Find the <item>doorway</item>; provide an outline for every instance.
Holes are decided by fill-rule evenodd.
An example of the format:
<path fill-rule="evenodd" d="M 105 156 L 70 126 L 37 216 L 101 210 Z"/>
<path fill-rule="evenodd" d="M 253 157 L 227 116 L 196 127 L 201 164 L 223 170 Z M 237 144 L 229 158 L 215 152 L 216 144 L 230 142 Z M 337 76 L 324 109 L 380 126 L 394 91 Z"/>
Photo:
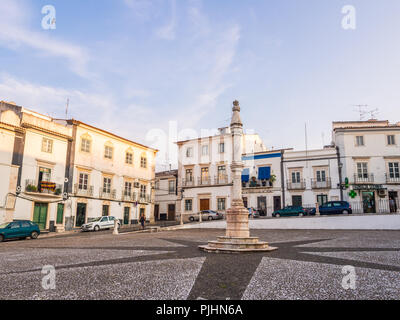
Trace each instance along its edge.
<path fill-rule="evenodd" d="M 292 206 L 301 207 L 302 205 L 302 196 L 292 196 Z"/>
<path fill-rule="evenodd" d="M 123 221 L 124 225 L 128 225 L 129 224 L 130 212 L 130 207 L 124 207 L 124 219 Z"/>
<path fill-rule="evenodd" d="M 398 209 L 398 192 L 390 191 L 389 192 L 389 202 L 390 212 L 392 213 L 396 213 Z"/>
<path fill-rule="evenodd" d="M 154 207 L 154 216 L 156 221 L 160 220 L 159 213 L 159 204 L 155 204 Z"/>
<path fill-rule="evenodd" d="M 319 195 L 317 195 L 317 201 L 319 206 L 323 206 L 324 204 L 328 202 L 328 196 L 323 194 Z"/>
<path fill-rule="evenodd" d="M 86 204 L 84 203 L 78 203 L 77 206 L 76 223 L 76 227 L 80 227 L 85 223 L 86 217 Z"/>
<path fill-rule="evenodd" d="M 260 216 L 265 216 L 267 215 L 266 198 L 265 196 L 262 196 L 257 198 L 257 204 Z"/>
<path fill-rule="evenodd" d="M 281 208 L 281 197 L 279 196 L 274 196 L 273 199 L 274 207 L 274 211 L 280 210 Z"/>
<path fill-rule="evenodd" d="M 375 193 L 373 192 L 369 192 L 363 191 L 362 194 L 363 207 L 364 213 L 376 213 L 375 198 Z"/>
<path fill-rule="evenodd" d="M 174 221 L 175 219 L 175 204 L 168 204 L 168 221 Z"/>
<path fill-rule="evenodd" d="M 200 199 L 200 211 L 209 210 L 210 210 L 210 199 Z"/>
<path fill-rule="evenodd" d="M 48 204 L 46 203 L 35 203 L 34 205 L 34 209 L 33 222 L 35 222 L 39 227 L 42 230 L 46 229 L 47 220 L 47 216 Z"/>

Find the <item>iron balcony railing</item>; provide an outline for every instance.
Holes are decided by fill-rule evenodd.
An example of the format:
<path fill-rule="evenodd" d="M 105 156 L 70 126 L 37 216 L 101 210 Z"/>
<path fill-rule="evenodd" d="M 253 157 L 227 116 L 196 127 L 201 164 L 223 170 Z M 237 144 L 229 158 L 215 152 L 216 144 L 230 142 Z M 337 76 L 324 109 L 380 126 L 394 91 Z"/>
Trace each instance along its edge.
<path fill-rule="evenodd" d="M 105 199 L 109 199 L 114 200 L 116 199 L 116 190 L 114 189 L 110 189 L 100 188 L 99 191 L 99 198 Z"/>
<path fill-rule="evenodd" d="M 93 197 L 93 195 L 94 187 L 92 186 L 75 184 L 74 187 L 74 195 L 76 196 Z"/>
<path fill-rule="evenodd" d="M 271 188 L 273 187 L 273 183 L 268 180 L 262 180 L 256 179 L 258 180 L 251 180 L 247 182 L 243 182 L 242 180 L 242 187 L 245 188 L 261 188 L 259 187 L 266 188 Z"/>
<path fill-rule="evenodd" d="M 192 178 L 188 178 L 190 179 L 182 179 L 182 186 L 185 187 L 191 187 L 195 186 L 194 179 Z"/>
<path fill-rule="evenodd" d="M 198 177 L 198 186 L 204 186 L 211 185 L 211 178 L 207 177 Z"/>
<path fill-rule="evenodd" d="M 130 201 L 134 202 L 138 200 L 137 194 L 138 193 L 127 190 L 123 190 L 121 200 L 124 201 Z"/>
<path fill-rule="evenodd" d="M 57 195 L 62 196 L 63 190 L 63 185 L 48 181 L 39 181 L 27 179 L 26 181 L 25 179 L 25 192 L 38 193 L 44 194 Z"/>
<path fill-rule="evenodd" d="M 214 177 L 214 184 L 216 185 L 220 185 L 229 184 L 228 175 L 226 174 L 220 174 Z"/>
<path fill-rule="evenodd" d="M 323 181 L 316 179 L 311 179 L 311 183 L 312 189 L 327 189 L 331 188 L 332 184 L 331 183 L 331 178 L 327 178 Z"/>
<path fill-rule="evenodd" d="M 139 194 L 139 203 L 151 203 L 151 195 L 149 194 Z"/>
<path fill-rule="evenodd" d="M 400 184 L 400 176 L 395 174 L 387 174 L 386 172 L 386 183 L 389 184 Z"/>
<path fill-rule="evenodd" d="M 300 181 L 293 181 L 291 180 L 287 181 L 287 186 L 288 190 L 304 190 L 306 187 L 305 179 L 301 179 Z"/>
<path fill-rule="evenodd" d="M 371 172 L 371 174 L 364 173 L 366 174 L 355 174 L 354 177 L 354 182 L 357 183 L 373 183 L 374 181 L 374 176 Z"/>

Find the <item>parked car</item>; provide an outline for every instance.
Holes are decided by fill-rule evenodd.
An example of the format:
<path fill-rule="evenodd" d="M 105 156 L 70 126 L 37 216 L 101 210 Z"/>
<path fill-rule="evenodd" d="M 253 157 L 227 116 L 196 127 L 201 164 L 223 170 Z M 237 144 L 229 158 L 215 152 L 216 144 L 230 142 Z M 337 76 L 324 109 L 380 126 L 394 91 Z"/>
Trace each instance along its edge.
<path fill-rule="evenodd" d="M 274 211 L 272 215 L 273 217 L 290 216 L 303 216 L 307 215 L 307 213 L 303 207 L 299 206 L 286 206 L 285 208 L 278 210 Z"/>
<path fill-rule="evenodd" d="M 115 217 L 111 216 L 105 216 L 96 218 L 91 219 L 88 223 L 82 225 L 81 228 L 82 231 L 97 231 L 106 229 L 110 229 L 114 228 L 114 225 Z M 120 222 L 121 221 L 117 220 L 118 226 L 119 229 L 120 227 Z"/>
<path fill-rule="evenodd" d="M 305 214 L 309 216 L 316 215 L 316 209 L 315 207 L 311 207 L 305 208 L 303 207 L 305 212 L 307 213 Z"/>
<path fill-rule="evenodd" d="M 344 201 L 330 201 L 319 207 L 319 210 L 321 215 L 340 214 L 352 214 L 352 210 L 351 206 L 348 202 Z"/>
<path fill-rule="evenodd" d="M 16 221 L 5 223 L 0 226 L 0 242 L 1 242 L 7 239 L 17 238 L 24 239 L 28 237 L 32 239 L 37 239 L 40 234 L 40 230 L 39 226 L 35 223 L 27 220 L 19 220 L 21 221 Z"/>
<path fill-rule="evenodd" d="M 207 220 L 211 221 L 214 220 L 218 220 L 223 219 L 223 214 L 212 210 L 204 210 L 202 211 L 201 212 L 202 219 L 203 221 Z M 199 219 L 200 214 L 190 215 L 189 219 L 191 222 L 195 221 L 199 221 L 200 217 Z"/>
<path fill-rule="evenodd" d="M 252 208 L 248 208 L 249 214 L 249 218 L 259 218 L 260 216 L 259 212 L 256 210 Z"/>

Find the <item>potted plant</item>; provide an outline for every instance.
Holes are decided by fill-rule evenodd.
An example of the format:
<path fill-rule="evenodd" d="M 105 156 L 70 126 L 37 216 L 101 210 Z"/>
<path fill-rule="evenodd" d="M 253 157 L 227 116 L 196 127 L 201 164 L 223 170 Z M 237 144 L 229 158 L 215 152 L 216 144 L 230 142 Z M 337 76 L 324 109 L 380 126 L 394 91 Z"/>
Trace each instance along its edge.
<path fill-rule="evenodd" d="M 269 182 L 270 186 L 272 187 L 274 182 L 276 181 L 276 175 L 272 174 L 270 177 Z"/>
<path fill-rule="evenodd" d="M 29 184 L 28 184 L 26 188 L 26 191 L 31 192 L 37 192 L 37 187 L 35 185 Z"/>
<path fill-rule="evenodd" d="M 54 194 L 56 195 L 60 195 L 62 191 L 61 188 L 57 188 L 56 190 L 55 188 Z"/>

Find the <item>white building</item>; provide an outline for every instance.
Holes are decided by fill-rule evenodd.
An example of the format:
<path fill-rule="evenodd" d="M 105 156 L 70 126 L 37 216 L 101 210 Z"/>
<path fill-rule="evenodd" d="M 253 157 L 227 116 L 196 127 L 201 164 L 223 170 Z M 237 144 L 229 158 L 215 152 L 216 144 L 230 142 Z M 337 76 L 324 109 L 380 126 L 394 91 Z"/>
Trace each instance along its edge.
<path fill-rule="evenodd" d="M 176 220 L 177 215 L 180 215 L 180 210 L 178 213 L 177 210 L 181 209 L 177 206 L 178 196 L 178 170 L 171 170 L 167 171 L 161 172 L 156 173 L 155 192 L 155 197 L 154 216 L 156 220 L 165 220 L 172 221 Z"/>
<path fill-rule="evenodd" d="M 245 167 L 242 173 L 242 190 L 244 206 L 247 208 L 253 208 L 259 210 L 260 215 L 271 216 L 273 211 L 281 209 L 283 204 L 282 201 L 282 191 L 281 166 L 282 156 L 285 150 L 275 150 L 271 151 L 267 151 L 250 154 L 244 154 L 242 159 Z"/>
<path fill-rule="evenodd" d="M 328 201 L 341 200 L 341 194 L 339 173 L 338 156 L 337 150 L 334 146 L 329 146 L 319 150 L 297 151 L 289 150 L 284 152 L 283 157 L 282 176 L 285 186 L 282 195 L 284 200 L 285 206 L 290 205 L 309 207 L 315 207 L 317 202 L 320 206 Z"/>
<path fill-rule="evenodd" d="M 214 210 L 223 213 L 231 206 L 231 201 L 230 197 L 232 185 L 232 180 L 230 166 L 232 162 L 232 149 L 233 143 L 230 128 L 220 128 L 218 134 L 208 137 L 177 142 L 179 159 L 178 170 L 178 193 L 180 212 L 186 216 L 204 210 Z M 264 144 L 257 134 L 245 134 L 243 137 L 243 154 L 266 151 Z"/>
<path fill-rule="evenodd" d="M 67 202 L 67 207 L 65 212 L 67 228 L 79 227 L 91 218 L 102 216 L 114 216 L 122 221 L 122 225 L 137 224 L 140 215 L 145 215 L 147 221 L 154 222 L 153 212 L 154 198 L 155 162 L 156 150 L 76 120 L 67 120 L 67 124 L 71 129 L 74 138 L 68 156 L 68 176 L 69 180 L 68 191 L 70 198 Z"/>
<path fill-rule="evenodd" d="M 333 140 L 340 152 L 340 157 L 343 168 L 343 183 L 348 182 L 348 187 L 344 193 L 345 200 L 351 202 L 353 206 L 353 210 L 366 213 L 379 212 L 395 212 L 399 210 L 400 176 L 399 168 L 400 164 L 400 122 L 396 124 L 391 124 L 387 121 L 368 120 L 370 121 L 363 121 L 333 122 Z"/>

